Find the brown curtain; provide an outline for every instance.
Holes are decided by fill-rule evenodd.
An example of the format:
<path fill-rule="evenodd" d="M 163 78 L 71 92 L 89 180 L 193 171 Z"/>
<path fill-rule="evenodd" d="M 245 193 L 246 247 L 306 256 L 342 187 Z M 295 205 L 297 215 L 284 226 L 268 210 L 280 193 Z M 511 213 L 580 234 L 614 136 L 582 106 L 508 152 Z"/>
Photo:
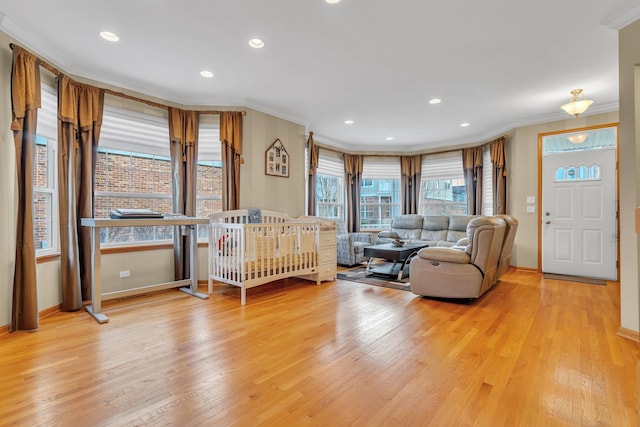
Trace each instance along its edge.
<path fill-rule="evenodd" d="M 358 232 L 360 227 L 360 196 L 361 180 L 363 169 L 363 155 L 344 154 L 345 177 L 345 181 L 347 197 L 347 211 L 346 226 L 348 232 Z"/>
<path fill-rule="evenodd" d="M 493 215 L 506 214 L 507 176 L 504 144 L 506 139 L 505 136 L 497 139 L 490 144 L 491 159 L 493 170 Z"/>
<path fill-rule="evenodd" d="M 462 150 L 464 175 L 467 201 L 467 215 L 474 215 L 482 213 L 482 167 L 483 163 L 482 154 L 482 147 L 471 147 Z"/>
<path fill-rule="evenodd" d="M 172 179 L 172 208 L 174 213 L 179 213 L 191 217 L 196 216 L 196 192 L 199 120 L 199 113 L 195 111 L 186 111 L 171 107 L 168 109 L 169 117 L 170 152 L 171 157 Z M 181 280 L 189 277 L 190 237 L 188 233 L 182 236 L 181 227 L 174 227 L 174 272 L 175 280 Z"/>
<path fill-rule="evenodd" d="M 418 213 L 420 196 L 421 168 L 421 155 L 416 155 L 412 156 L 400 156 L 401 173 L 402 177 L 401 181 L 402 201 L 403 199 L 402 212 L 404 214 L 414 214 Z"/>
<path fill-rule="evenodd" d="M 35 250 L 33 222 L 33 164 L 37 118 L 37 111 L 41 106 L 41 101 L 39 59 L 20 48 L 15 46 L 13 54 L 11 88 L 12 108 L 12 128 L 15 146 L 18 196 L 15 265 L 13 285 L 12 306 L 10 330 L 34 330 L 38 328 L 38 315 Z"/>
<path fill-rule="evenodd" d="M 91 229 L 80 225 L 81 218 L 93 218 L 93 192 L 98 143 L 102 120 L 104 91 L 88 85 L 78 83 L 63 75 L 58 78 L 58 182 L 61 271 L 61 292 L 62 296 L 61 309 L 67 311 L 78 310 L 83 306 L 81 301 L 91 299 Z"/>
<path fill-rule="evenodd" d="M 242 112 L 223 112 L 220 116 L 220 138 L 222 145 L 223 183 L 222 210 L 228 210 L 239 209 L 240 201 L 240 170 L 242 150 Z"/>
<path fill-rule="evenodd" d="M 313 132 L 310 132 L 307 142 L 307 147 L 309 160 L 308 171 L 308 192 L 307 215 L 315 216 L 317 207 L 316 204 L 316 173 L 318 165 L 319 149 L 314 143 L 313 138 Z"/>

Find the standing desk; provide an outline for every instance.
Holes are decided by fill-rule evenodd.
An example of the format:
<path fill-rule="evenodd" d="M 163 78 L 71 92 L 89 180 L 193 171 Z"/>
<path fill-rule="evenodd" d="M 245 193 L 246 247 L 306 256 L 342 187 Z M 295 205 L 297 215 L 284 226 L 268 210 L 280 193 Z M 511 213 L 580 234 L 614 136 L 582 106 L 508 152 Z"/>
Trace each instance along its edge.
<path fill-rule="evenodd" d="M 108 317 L 102 312 L 101 303 L 102 301 L 181 286 L 180 291 L 202 299 L 208 299 L 208 295 L 198 292 L 197 271 L 197 224 L 209 224 L 209 218 L 183 217 L 171 217 L 167 218 L 141 218 L 131 219 L 89 218 L 81 218 L 81 225 L 92 229 L 91 246 L 92 255 L 91 284 L 92 293 L 91 304 L 85 307 L 88 313 L 99 323 L 105 323 L 109 321 Z M 186 279 L 107 293 L 102 294 L 100 229 L 108 227 L 144 227 L 147 226 L 173 226 L 177 228 L 184 227 L 190 232 L 190 242 L 189 279 Z M 174 228 L 174 233 L 178 231 Z"/>

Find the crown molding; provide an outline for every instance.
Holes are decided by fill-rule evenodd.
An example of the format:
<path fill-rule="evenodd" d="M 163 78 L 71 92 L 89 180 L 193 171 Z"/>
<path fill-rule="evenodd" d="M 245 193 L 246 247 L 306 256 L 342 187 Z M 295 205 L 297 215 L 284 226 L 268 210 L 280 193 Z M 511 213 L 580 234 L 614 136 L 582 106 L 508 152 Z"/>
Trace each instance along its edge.
<path fill-rule="evenodd" d="M 640 3 L 635 1 L 617 10 L 601 21 L 601 24 L 611 29 L 616 30 L 620 30 L 626 26 L 639 19 L 640 19 Z"/>
<path fill-rule="evenodd" d="M 0 15 L 0 29 L 12 38 L 22 47 L 32 52 L 41 58 L 63 69 L 71 69 L 71 63 L 60 50 L 56 48 L 44 38 L 38 36 L 36 31 L 31 31 L 27 28 L 16 25 L 14 21 L 4 15 Z M 41 51 L 33 49 L 36 46 L 41 47 Z M 42 52 L 47 51 L 46 55 Z"/>

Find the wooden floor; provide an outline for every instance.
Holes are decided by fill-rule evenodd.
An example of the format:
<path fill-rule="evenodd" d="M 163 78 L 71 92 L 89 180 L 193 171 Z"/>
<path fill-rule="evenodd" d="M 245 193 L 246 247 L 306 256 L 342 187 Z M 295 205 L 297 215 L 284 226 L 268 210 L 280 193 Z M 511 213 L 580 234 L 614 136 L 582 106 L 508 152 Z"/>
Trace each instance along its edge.
<path fill-rule="evenodd" d="M 248 291 L 248 304 L 241 308 L 238 290 L 219 285 L 210 300 L 201 300 L 173 290 L 106 303 L 103 307 L 111 322 L 99 326 L 86 312 L 58 313 L 43 320 L 37 333 L 20 332 L 0 335 L 0 425 L 91 426 L 229 426 L 277 425 L 281 426 L 404 425 L 429 426 L 636 426 L 636 364 L 640 359 L 639 345 L 616 335 L 619 324 L 619 284 L 604 286 L 547 280 L 532 272 L 511 271 L 487 295 L 470 304 L 424 299 L 409 292 L 344 281 L 326 282 L 321 285 L 291 279 Z"/>

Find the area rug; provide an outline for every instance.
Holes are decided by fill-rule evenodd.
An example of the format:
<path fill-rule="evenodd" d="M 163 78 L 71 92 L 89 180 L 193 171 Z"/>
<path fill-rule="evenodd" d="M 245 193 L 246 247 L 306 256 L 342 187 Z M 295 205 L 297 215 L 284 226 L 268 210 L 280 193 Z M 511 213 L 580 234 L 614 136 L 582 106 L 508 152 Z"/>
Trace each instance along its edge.
<path fill-rule="evenodd" d="M 555 274 L 547 273 L 543 273 L 543 277 L 546 279 L 550 279 L 557 280 L 584 283 L 606 286 L 606 282 L 605 280 L 586 277 L 582 277 L 566 275 Z"/>
<path fill-rule="evenodd" d="M 375 275 L 368 275 L 366 272 L 366 267 L 356 267 L 351 269 L 338 272 L 337 277 L 339 279 L 379 286 L 408 291 L 410 291 L 410 278 L 407 277 L 399 281 Z"/>

